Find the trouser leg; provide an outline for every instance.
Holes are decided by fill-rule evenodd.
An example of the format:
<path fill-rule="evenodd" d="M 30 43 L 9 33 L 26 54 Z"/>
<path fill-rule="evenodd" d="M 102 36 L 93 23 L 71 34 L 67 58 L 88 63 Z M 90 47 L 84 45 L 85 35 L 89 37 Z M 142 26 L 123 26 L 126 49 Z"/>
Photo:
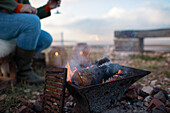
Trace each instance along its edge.
<path fill-rule="evenodd" d="M 19 14 L 15 13 L 9 14 L 5 12 L 0 11 L 0 39 L 8 40 L 12 39 L 17 38 L 17 42 L 16 42 L 18 47 L 23 48 L 21 49 L 31 50 L 35 49 L 37 46 L 38 40 L 41 32 L 41 28 L 40 21 L 39 17 L 33 14 L 27 14 L 23 13 Z"/>
<path fill-rule="evenodd" d="M 45 49 L 49 47 L 51 44 L 53 40 L 51 36 L 48 32 L 41 30 L 41 31 L 38 41 L 35 51 L 36 54 Z"/>
<path fill-rule="evenodd" d="M 17 79 L 18 81 L 22 81 L 22 80 L 32 84 L 35 84 L 44 82 L 44 78 L 40 77 L 35 74 L 34 73 L 31 66 L 32 64 L 32 58 L 35 52 L 35 50 L 37 46 L 41 31 L 39 17 L 33 14 L 20 14 L 12 13 L 14 14 L 9 14 L 2 12 L 0 12 L 0 38 L 5 40 L 9 40 L 17 37 L 17 43 L 16 52 L 15 57 L 16 55 L 17 73 Z"/>

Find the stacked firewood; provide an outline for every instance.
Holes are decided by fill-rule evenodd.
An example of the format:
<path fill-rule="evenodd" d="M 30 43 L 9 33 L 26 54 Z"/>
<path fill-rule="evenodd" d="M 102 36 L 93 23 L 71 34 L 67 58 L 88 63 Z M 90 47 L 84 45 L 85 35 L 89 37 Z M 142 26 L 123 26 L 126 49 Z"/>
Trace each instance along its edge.
<path fill-rule="evenodd" d="M 95 62 L 91 68 L 83 68 L 76 71 L 73 75 L 72 80 L 71 78 L 72 83 L 78 86 L 82 86 L 81 87 L 93 85 L 101 83 L 104 81 L 106 81 L 110 78 L 111 78 L 118 73 L 119 69 L 119 64 L 114 64 L 110 63 L 110 61 L 107 57 L 103 58 Z"/>

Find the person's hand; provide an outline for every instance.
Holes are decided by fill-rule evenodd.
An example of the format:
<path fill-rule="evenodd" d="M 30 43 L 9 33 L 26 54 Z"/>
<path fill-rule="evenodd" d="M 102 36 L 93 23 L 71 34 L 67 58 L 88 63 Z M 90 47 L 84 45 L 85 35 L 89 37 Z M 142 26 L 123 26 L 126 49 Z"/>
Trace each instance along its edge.
<path fill-rule="evenodd" d="M 20 13 L 26 13 L 37 14 L 37 9 L 28 4 L 23 4 L 22 9 L 21 7 Z"/>
<path fill-rule="evenodd" d="M 60 6 L 61 0 L 49 0 L 48 3 L 51 9 L 53 9 Z"/>

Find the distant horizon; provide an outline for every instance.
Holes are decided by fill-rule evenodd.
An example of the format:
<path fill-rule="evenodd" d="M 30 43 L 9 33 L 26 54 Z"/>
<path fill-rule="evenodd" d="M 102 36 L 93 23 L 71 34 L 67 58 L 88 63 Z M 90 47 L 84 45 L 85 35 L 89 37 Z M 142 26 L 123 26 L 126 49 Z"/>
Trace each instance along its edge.
<path fill-rule="evenodd" d="M 96 42 L 87 42 L 83 41 L 85 42 L 81 41 L 73 41 L 69 42 L 71 41 L 67 41 L 63 43 L 66 45 L 76 45 L 78 43 L 87 43 L 89 45 L 114 45 L 114 43 L 110 43 Z M 165 46 L 170 46 L 170 43 L 168 42 L 162 41 L 164 42 L 156 41 L 154 43 L 152 42 L 153 43 L 144 42 L 144 45 L 152 45 Z M 53 45 L 55 45 L 58 46 L 56 45 L 60 46 L 61 45 L 61 41 L 59 40 L 55 41 L 53 41 Z"/>

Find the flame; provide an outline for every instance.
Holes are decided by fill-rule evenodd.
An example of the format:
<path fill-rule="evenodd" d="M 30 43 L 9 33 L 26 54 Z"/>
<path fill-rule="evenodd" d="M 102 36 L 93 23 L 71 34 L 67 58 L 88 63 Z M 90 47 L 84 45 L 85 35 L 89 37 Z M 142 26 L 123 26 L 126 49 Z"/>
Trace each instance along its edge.
<path fill-rule="evenodd" d="M 80 55 L 83 55 L 83 51 L 80 51 Z"/>
<path fill-rule="evenodd" d="M 68 61 L 65 67 L 66 69 L 67 67 L 67 81 L 73 82 L 71 80 L 71 79 L 74 74 L 74 73 L 78 70 L 75 66 L 73 71 L 72 72 L 70 65 Z M 92 66 L 87 66 L 86 69 L 92 68 L 97 65 L 90 65 Z"/>
<path fill-rule="evenodd" d="M 69 62 L 67 62 L 67 65 L 64 67 L 67 68 L 67 70 L 68 72 L 67 72 L 67 81 L 69 81 L 72 82 L 71 79 L 75 72 L 78 70 L 75 66 L 73 71 L 71 69 Z M 118 75 L 122 74 L 122 70 L 120 70 L 116 74 L 111 80 L 108 81 L 104 81 L 104 79 L 102 79 L 102 83 L 105 83 L 105 82 L 111 82 L 121 78 Z M 92 68 L 97 65 L 91 65 L 91 66 L 87 66 L 86 69 Z M 117 75 L 117 76 L 116 75 Z"/>
<path fill-rule="evenodd" d="M 117 74 L 116 72 L 116 75 L 122 74 L 122 70 L 119 70 Z"/>
<path fill-rule="evenodd" d="M 99 40 L 98 35 L 92 35 L 88 36 L 92 39 L 92 38 L 96 38 L 95 39 L 97 42 Z"/>
<path fill-rule="evenodd" d="M 73 71 L 72 71 L 70 66 L 69 63 L 69 62 L 66 63 L 68 64 L 64 67 L 67 68 L 67 81 L 70 81 L 71 83 L 71 79 L 73 75 L 77 69 L 75 66 L 75 70 Z"/>
<path fill-rule="evenodd" d="M 55 56 L 58 56 L 60 54 L 57 52 L 55 52 Z"/>
<path fill-rule="evenodd" d="M 90 68 L 92 68 L 97 65 L 91 65 Z"/>
<path fill-rule="evenodd" d="M 102 83 L 104 83 L 104 79 L 102 79 Z"/>

